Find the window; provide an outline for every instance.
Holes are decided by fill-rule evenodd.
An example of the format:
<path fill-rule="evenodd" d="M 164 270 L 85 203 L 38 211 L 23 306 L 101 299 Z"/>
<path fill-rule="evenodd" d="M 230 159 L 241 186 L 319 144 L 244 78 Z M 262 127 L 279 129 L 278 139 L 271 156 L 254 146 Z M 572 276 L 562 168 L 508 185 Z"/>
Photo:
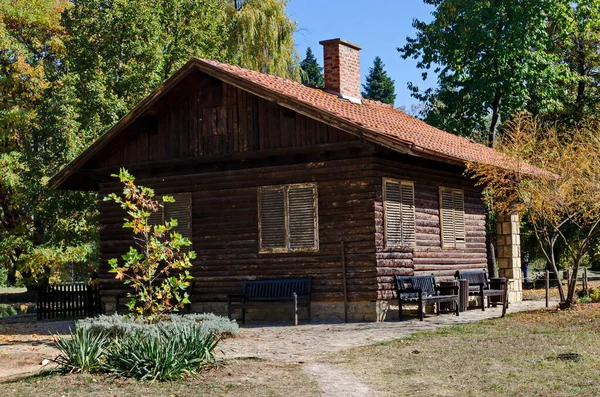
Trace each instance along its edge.
<path fill-rule="evenodd" d="M 441 241 L 443 248 L 465 248 L 465 226 L 464 203 L 464 190 L 440 187 L 439 191 L 440 209 Z"/>
<path fill-rule="evenodd" d="M 384 231 L 386 247 L 395 247 L 414 246 L 416 243 L 415 220 L 414 191 L 414 183 L 410 181 L 403 181 L 383 178 L 383 185 L 384 215 Z"/>
<path fill-rule="evenodd" d="M 315 184 L 304 184 L 302 185 L 289 185 L 259 188 L 258 199 L 259 247 L 261 252 L 318 251 L 318 231 L 317 190 Z"/>
<path fill-rule="evenodd" d="M 175 202 L 171 203 L 162 203 L 163 205 L 162 209 L 157 212 L 152 214 L 148 222 L 153 225 L 160 224 L 175 218 L 179 224 L 173 229 L 178 232 L 184 237 L 191 239 L 192 235 L 192 217 L 191 213 L 192 203 L 191 193 L 179 193 L 175 194 L 166 194 L 174 198 Z M 157 195 L 157 198 L 162 201 L 162 195 Z"/>

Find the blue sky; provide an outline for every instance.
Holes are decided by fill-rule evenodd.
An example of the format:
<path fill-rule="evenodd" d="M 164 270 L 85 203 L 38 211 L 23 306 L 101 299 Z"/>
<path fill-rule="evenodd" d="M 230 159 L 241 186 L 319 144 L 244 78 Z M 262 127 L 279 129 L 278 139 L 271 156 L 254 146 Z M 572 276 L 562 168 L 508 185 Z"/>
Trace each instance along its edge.
<path fill-rule="evenodd" d="M 385 65 L 385 69 L 395 82 L 396 94 L 395 106 L 408 106 L 418 102 L 410 94 L 406 83 L 410 81 L 418 83 L 419 87 L 426 87 L 436 84 L 430 77 L 424 84 L 421 79 L 421 71 L 416 66 L 416 61 L 409 59 L 403 61 L 396 49 L 404 44 L 407 36 L 414 36 L 412 22 L 414 18 L 430 21 L 433 8 L 418 0 L 291 0 L 287 7 L 288 15 L 298 23 L 298 31 L 295 36 L 298 53 L 303 59 L 307 47 L 311 47 L 322 67 L 323 63 L 322 47 L 318 43 L 322 40 L 340 37 L 361 46 L 361 76 L 363 81 L 376 55 L 381 57 Z"/>

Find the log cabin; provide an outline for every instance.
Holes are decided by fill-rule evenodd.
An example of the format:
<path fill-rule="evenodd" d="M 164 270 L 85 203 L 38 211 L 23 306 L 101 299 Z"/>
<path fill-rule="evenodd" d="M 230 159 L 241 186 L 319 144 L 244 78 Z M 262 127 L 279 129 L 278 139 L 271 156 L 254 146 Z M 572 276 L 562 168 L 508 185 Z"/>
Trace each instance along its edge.
<path fill-rule="evenodd" d="M 240 294 L 244 280 L 312 277 L 312 318 L 319 320 L 336 318 L 363 321 L 382 321 L 396 315 L 393 275 L 433 274 L 439 277 L 452 277 L 457 269 L 487 268 L 486 226 L 481 188 L 464 175 L 465 162 L 479 162 L 507 168 L 507 159 L 497 151 L 433 127 L 389 105 L 361 98 L 359 46 L 339 38 L 320 42 L 324 47 L 325 89 L 315 89 L 290 80 L 213 61 L 193 58 L 49 181 L 52 188 L 99 192 L 102 301 L 107 312 L 115 310 L 116 301 L 129 290 L 108 273 L 108 259 L 121 256 L 133 242 L 129 230 L 122 227 L 124 212 L 113 204 L 101 201 L 108 193 L 121 191 L 121 186 L 110 175 L 124 167 L 136 176 L 137 183 L 153 188 L 158 195 L 173 194 L 177 203 L 165 206 L 163 216 L 179 219 L 179 231 L 191 238 L 197 256 L 192 271 L 194 278 L 191 311 L 225 313 L 228 294 Z M 497 257 L 501 275 L 510 278 L 510 301 L 521 300 L 521 282 L 518 216 L 498 218 Z M 276 318 L 283 313 L 248 313 L 248 319 Z"/>

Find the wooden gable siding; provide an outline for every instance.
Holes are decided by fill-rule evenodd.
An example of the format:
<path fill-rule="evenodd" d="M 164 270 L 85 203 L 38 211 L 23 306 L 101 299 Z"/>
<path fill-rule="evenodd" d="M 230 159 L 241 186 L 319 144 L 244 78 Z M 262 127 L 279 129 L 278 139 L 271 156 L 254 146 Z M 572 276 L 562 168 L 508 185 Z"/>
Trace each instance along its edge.
<path fill-rule="evenodd" d="M 355 136 L 284 108 L 233 86 L 206 77 L 202 79 L 181 96 L 179 100 L 165 110 L 157 104 L 157 113 L 153 117 L 155 127 L 146 131 L 139 128 L 137 124 L 132 125 L 125 134 L 130 137 L 115 151 L 113 145 L 99 154 L 94 164 L 94 168 L 177 160 L 202 156 L 221 155 L 297 147 L 357 140 Z"/>
<path fill-rule="evenodd" d="M 394 295 L 393 275 L 428 275 L 433 273 L 438 277 L 452 277 L 457 269 L 474 268 L 487 268 L 487 260 L 485 240 L 485 216 L 480 189 L 474 186 L 473 181 L 455 171 L 445 171 L 442 167 L 429 169 L 414 165 L 409 162 L 377 158 L 375 162 L 375 176 L 414 181 L 416 236 L 416 243 L 415 247 L 397 248 L 386 248 L 384 237 L 382 190 L 378 189 L 375 207 L 376 231 L 376 251 L 378 299 L 392 299 Z M 464 189 L 466 236 L 466 245 L 465 249 L 441 248 L 439 208 L 439 186 Z"/>
<path fill-rule="evenodd" d="M 375 258 L 373 204 L 381 178 L 374 176 L 374 164 L 371 157 L 358 157 L 352 159 L 204 173 L 192 175 L 150 179 L 138 179 L 138 183 L 154 188 L 158 194 L 192 192 L 193 248 L 197 254 L 192 273 L 195 277 L 194 300 L 198 302 L 225 302 L 228 294 L 240 293 L 245 279 L 312 276 L 313 280 L 313 300 L 318 301 L 343 301 L 341 240 L 346 241 L 346 257 L 348 294 L 350 301 L 375 301 L 377 293 Z M 257 194 L 259 187 L 264 186 L 309 182 L 316 183 L 318 192 L 319 234 L 319 252 L 259 253 Z M 126 295 L 127 287 L 114 282 L 114 275 L 108 272 L 107 260 L 122 255 L 131 244 L 130 231 L 122 228 L 123 211 L 113 204 L 100 201 L 101 241 L 101 276 L 106 295 Z M 101 184 L 100 197 L 119 188 L 118 183 Z"/>

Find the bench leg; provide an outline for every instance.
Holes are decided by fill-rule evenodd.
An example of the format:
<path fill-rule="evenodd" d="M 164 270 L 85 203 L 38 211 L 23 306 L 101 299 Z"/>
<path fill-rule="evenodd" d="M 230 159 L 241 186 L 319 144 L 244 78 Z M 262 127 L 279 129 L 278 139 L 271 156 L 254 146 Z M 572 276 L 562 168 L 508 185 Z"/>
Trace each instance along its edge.
<path fill-rule="evenodd" d="M 418 308 L 420 319 L 420 321 L 423 321 L 424 319 L 423 303 L 421 297 L 419 300 Z"/>
<path fill-rule="evenodd" d="M 485 311 L 485 297 L 483 291 L 483 289 L 481 289 L 480 298 L 481 302 L 481 307 L 482 311 Z"/>
<path fill-rule="evenodd" d="M 310 303 L 309 301 L 307 308 L 308 322 L 311 323 L 311 312 Z"/>
<path fill-rule="evenodd" d="M 436 302 L 436 312 L 439 317 L 440 314 L 440 306 L 439 302 Z"/>
<path fill-rule="evenodd" d="M 242 324 L 245 324 L 245 319 L 246 309 L 242 308 L 244 309 L 241 309 L 242 313 L 242 318 L 241 316 Z"/>
<path fill-rule="evenodd" d="M 298 302 L 297 293 L 295 292 L 293 293 L 294 301 L 294 325 L 297 326 L 298 324 Z"/>
<path fill-rule="evenodd" d="M 459 316 L 459 301 L 458 297 L 455 301 L 455 312 L 456 316 Z"/>
<path fill-rule="evenodd" d="M 401 321 L 403 317 L 403 312 L 402 303 L 399 299 L 399 321 Z"/>

